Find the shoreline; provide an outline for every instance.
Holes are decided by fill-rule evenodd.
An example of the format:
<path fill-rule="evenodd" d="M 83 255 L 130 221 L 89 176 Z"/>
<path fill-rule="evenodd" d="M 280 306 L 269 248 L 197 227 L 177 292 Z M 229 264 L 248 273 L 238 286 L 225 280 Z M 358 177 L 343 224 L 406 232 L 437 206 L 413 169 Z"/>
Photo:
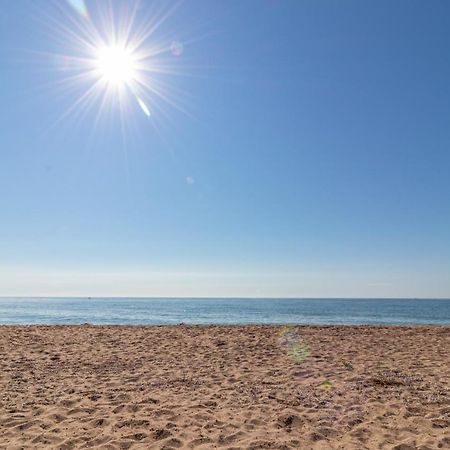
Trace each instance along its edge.
<path fill-rule="evenodd" d="M 316 329 L 321 328 L 327 329 L 332 328 L 354 328 L 359 329 L 364 328 L 375 329 L 394 328 L 392 329 L 423 328 L 436 328 L 441 329 L 450 328 L 450 324 L 436 324 L 432 323 L 426 324 L 368 324 L 364 323 L 358 324 L 338 323 L 340 324 L 307 324 L 291 322 L 287 323 L 238 323 L 234 324 L 224 323 L 212 323 L 208 324 L 204 323 L 193 324 L 180 322 L 175 324 L 143 324 L 93 323 L 85 322 L 87 323 L 61 323 L 57 324 L 53 323 L 20 323 L 22 324 L 10 323 L 0 324 L 0 330 L 3 328 L 62 328 L 66 327 L 73 328 L 83 327 L 108 328 L 160 328 L 164 327 L 169 328 L 178 328 L 182 327 L 191 328 L 211 328 L 215 327 L 220 328 L 270 327 L 279 328 L 290 326 L 307 329 L 310 328 Z"/>
<path fill-rule="evenodd" d="M 448 448 L 450 442 L 450 325 L 301 325 L 295 326 L 256 324 L 244 325 L 62 325 L 0 325 L 0 441 L 5 449 L 34 448 L 143 448 L 306 449 L 389 449 L 402 450 Z"/>

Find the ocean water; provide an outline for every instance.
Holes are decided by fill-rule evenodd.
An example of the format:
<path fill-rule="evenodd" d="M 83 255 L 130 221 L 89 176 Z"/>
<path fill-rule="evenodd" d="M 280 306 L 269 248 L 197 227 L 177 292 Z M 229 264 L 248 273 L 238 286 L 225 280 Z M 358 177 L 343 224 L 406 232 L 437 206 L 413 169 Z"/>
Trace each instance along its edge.
<path fill-rule="evenodd" d="M 251 299 L 196 298 L 0 298 L 0 324 L 80 324 L 84 323 L 99 324 L 174 324 L 182 323 L 191 324 L 284 324 L 288 323 L 307 324 L 425 324 L 450 325 L 450 300 L 423 299 Z"/>

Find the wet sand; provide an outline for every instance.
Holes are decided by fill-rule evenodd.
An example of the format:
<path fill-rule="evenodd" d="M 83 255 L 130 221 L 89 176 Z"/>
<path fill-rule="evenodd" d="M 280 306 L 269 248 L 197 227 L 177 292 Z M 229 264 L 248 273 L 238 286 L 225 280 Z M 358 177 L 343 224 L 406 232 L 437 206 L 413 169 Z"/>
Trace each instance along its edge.
<path fill-rule="evenodd" d="M 171 449 L 389 449 L 402 450 L 450 449 L 450 327 L 415 326 L 411 327 L 393 327 L 343 326 L 286 328 L 271 326 L 186 326 L 138 327 L 86 326 L 0 326 L 0 449 L 34 448 Z"/>

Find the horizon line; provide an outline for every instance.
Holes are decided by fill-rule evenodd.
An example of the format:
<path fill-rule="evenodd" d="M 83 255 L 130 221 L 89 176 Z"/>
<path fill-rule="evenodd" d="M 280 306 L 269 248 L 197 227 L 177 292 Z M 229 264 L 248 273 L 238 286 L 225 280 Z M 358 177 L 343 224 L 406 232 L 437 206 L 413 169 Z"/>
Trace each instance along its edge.
<path fill-rule="evenodd" d="M 6 295 L 0 295 L 0 299 L 22 299 L 26 298 L 41 299 L 64 299 L 68 298 L 77 299 L 165 299 L 169 300 L 174 299 L 205 299 L 240 300 L 244 299 L 253 300 L 450 300 L 450 297 L 296 297 L 292 296 L 268 297 L 238 296 L 155 296 L 78 296 L 74 295 L 62 296 L 45 296 L 41 295 L 37 296 L 29 295 L 14 295 L 10 296 Z"/>

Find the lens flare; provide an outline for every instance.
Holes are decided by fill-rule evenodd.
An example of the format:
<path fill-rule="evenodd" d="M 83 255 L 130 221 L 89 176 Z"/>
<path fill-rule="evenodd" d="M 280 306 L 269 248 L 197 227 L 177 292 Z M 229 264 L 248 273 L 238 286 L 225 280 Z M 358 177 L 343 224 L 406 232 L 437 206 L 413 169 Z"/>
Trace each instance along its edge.
<path fill-rule="evenodd" d="M 294 361 L 298 363 L 302 363 L 308 358 L 310 354 L 310 350 L 308 345 L 302 340 L 300 332 L 300 328 L 296 326 L 287 326 L 282 328 L 278 335 L 278 341 L 279 345 L 285 349 L 288 356 Z"/>
<path fill-rule="evenodd" d="M 170 48 L 171 51 L 174 56 L 181 56 L 184 50 L 184 46 L 181 42 L 177 41 L 173 41 Z"/>
<path fill-rule="evenodd" d="M 146 114 L 149 118 L 151 114 L 149 109 L 143 100 L 138 97 L 136 97 L 138 103 L 141 108 L 145 114 Z"/>
<path fill-rule="evenodd" d="M 85 3 L 84 0 L 67 0 L 68 2 L 75 11 L 85 18 L 88 18 L 88 11 Z"/>

